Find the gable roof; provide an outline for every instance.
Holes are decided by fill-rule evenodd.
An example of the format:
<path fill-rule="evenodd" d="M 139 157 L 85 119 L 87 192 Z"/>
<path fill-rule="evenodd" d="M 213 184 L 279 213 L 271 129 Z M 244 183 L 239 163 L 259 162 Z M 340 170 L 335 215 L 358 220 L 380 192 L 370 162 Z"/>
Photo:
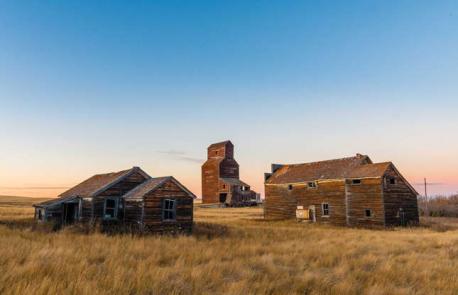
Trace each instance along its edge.
<path fill-rule="evenodd" d="M 151 177 L 138 167 L 134 167 L 130 169 L 114 172 L 103 174 L 98 174 L 93 176 L 61 194 L 59 197 L 64 198 L 66 197 L 77 196 L 89 197 L 94 196 L 103 191 L 127 177 L 136 172 L 140 173 L 148 179 Z"/>
<path fill-rule="evenodd" d="M 128 199 L 141 199 L 144 195 L 153 191 L 160 187 L 164 183 L 170 180 L 173 182 L 184 191 L 188 194 L 194 199 L 198 198 L 189 190 L 177 180 L 172 176 L 168 176 L 164 177 L 151 178 L 144 182 L 124 195 L 123 198 Z"/>
<path fill-rule="evenodd" d="M 219 142 L 211 144 L 208 148 L 212 148 L 225 146 L 229 144 L 232 145 L 233 145 L 231 141 L 230 140 L 226 140 L 226 141 Z"/>
<path fill-rule="evenodd" d="M 239 179 L 235 178 L 220 178 L 222 181 L 230 185 L 234 185 L 241 186 L 249 187 L 249 185 Z"/>
<path fill-rule="evenodd" d="M 66 196 L 68 197 L 57 198 L 49 200 L 39 203 L 33 204 L 34 207 L 39 207 L 46 208 L 61 204 L 61 203 L 68 202 L 73 201 L 71 200 L 78 198 L 75 196 Z"/>
<path fill-rule="evenodd" d="M 361 165 L 353 169 L 347 176 L 347 178 L 362 178 L 379 177 L 383 177 L 390 166 L 393 165 L 391 162 L 384 162 L 380 163 L 370 164 Z"/>
<path fill-rule="evenodd" d="M 331 160 L 299 164 L 283 165 L 278 169 L 267 179 L 266 183 L 271 184 L 293 183 L 317 180 L 322 179 L 335 179 L 348 178 L 355 169 L 364 164 L 372 164 L 372 162 L 368 156 L 358 154 L 354 157 L 343 158 Z"/>

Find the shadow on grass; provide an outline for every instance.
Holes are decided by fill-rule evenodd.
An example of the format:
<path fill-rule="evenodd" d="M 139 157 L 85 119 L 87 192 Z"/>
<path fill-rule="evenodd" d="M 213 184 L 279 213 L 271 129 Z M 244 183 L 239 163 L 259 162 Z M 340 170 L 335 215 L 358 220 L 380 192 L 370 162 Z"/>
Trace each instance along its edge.
<path fill-rule="evenodd" d="M 229 235 L 229 231 L 227 226 L 223 225 L 203 222 L 195 222 L 193 226 L 192 236 L 193 236 L 199 239 L 206 239 L 210 240 L 212 239 L 224 237 L 228 237 Z"/>
<path fill-rule="evenodd" d="M 16 220 L 0 220 L 0 225 L 6 226 L 7 228 L 17 230 L 33 229 L 36 224 L 33 219 L 18 219 Z"/>
<path fill-rule="evenodd" d="M 44 233 L 50 233 L 58 231 L 74 234 L 81 234 L 86 235 L 96 233 L 102 233 L 110 236 L 119 235 L 144 236 L 153 235 L 169 235 L 171 236 L 186 235 L 192 236 L 198 239 L 205 239 L 209 240 L 217 238 L 228 237 L 229 235 L 229 231 L 228 227 L 224 225 L 202 222 L 196 222 L 193 224 L 192 233 L 173 231 L 161 233 L 146 232 L 140 232 L 137 227 L 131 227 L 119 225 L 107 228 L 103 228 L 100 224 L 82 223 L 78 223 L 60 228 L 58 225 L 51 223 L 38 223 L 33 219 L 22 219 L 18 220 L 0 220 L 0 226 L 4 226 L 13 230 L 29 230 Z"/>

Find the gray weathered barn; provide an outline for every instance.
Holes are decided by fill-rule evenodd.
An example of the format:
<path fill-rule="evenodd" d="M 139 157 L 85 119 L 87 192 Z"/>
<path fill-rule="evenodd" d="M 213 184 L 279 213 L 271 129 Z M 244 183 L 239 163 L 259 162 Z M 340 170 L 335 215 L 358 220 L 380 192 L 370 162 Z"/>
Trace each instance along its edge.
<path fill-rule="evenodd" d="M 265 180 L 265 218 L 270 219 L 281 219 L 296 218 L 298 214 L 313 222 L 352 226 L 395 226 L 419 223 L 417 199 L 418 194 L 391 162 L 373 164 L 368 156 L 358 154 L 354 157 L 310 163 L 287 165 L 272 165 L 272 173 L 266 173 Z"/>
<path fill-rule="evenodd" d="M 137 166 L 127 170 L 111 173 L 95 175 L 63 193 L 58 198 L 34 205 L 35 209 L 35 218 L 40 222 L 52 222 L 57 225 L 64 226 L 78 222 L 89 223 L 99 223 L 106 227 L 115 226 L 124 226 L 143 231 L 156 232 L 188 232 L 192 231 L 193 215 L 193 202 L 195 195 L 186 188 L 173 177 L 166 177 L 152 178 Z"/>

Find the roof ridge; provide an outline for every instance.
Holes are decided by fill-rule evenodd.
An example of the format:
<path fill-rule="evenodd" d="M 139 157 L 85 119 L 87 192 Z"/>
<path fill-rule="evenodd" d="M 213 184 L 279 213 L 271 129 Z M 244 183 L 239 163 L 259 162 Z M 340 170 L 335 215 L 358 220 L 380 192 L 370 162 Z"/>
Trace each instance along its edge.
<path fill-rule="evenodd" d="M 359 156 L 357 155 L 355 156 L 347 157 L 331 159 L 327 160 L 316 161 L 312 162 L 299 163 L 289 164 L 280 164 L 283 166 L 295 166 L 306 165 L 323 163 L 330 162 L 338 161 L 351 160 L 356 159 L 362 157 L 368 157 L 367 155 L 363 155 Z"/>

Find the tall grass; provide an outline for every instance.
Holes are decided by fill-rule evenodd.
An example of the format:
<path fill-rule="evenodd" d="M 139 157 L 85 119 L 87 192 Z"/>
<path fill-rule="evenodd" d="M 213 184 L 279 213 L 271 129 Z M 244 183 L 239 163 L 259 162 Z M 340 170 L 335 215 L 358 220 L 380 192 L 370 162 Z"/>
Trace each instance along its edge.
<path fill-rule="evenodd" d="M 46 233 L 32 229 L 32 209 L 25 207 L 4 207 L 0 205 L 0 270 L 0 294 L 354 294 L 456 294 L 458 290 L 458 232 L 453 230 L 442 232 L 423 227 L 413 229 L 377 230 L 353 229 L 297 223 L 293 221 L 281 222 L 262 221 L 262 208 L 195 209 L 196 226 L 192 236 L 141 236 L 121 235 L 109 236 L 98 233 L 84 234 L 69 228 L 59 232 Z"/>

